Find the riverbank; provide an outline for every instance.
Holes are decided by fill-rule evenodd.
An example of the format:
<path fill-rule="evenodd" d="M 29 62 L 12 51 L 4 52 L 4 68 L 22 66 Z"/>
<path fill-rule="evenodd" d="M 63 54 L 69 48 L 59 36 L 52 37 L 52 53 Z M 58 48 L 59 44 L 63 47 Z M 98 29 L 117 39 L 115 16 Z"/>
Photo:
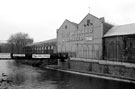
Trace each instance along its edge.
<path fill-rule="evenodd" d="M 42 60 L 42 62 L 38 60 L 39 61 L 33 60 L 35 61 L 31 60 L 25 60 L 27 61 L 22 60 L 24 61 L 17 61 L 23 63 L 24 64 L 33 66 L 42 68 L 45 69 L 43 68 L 54 70 L 65 72 L 75 74 L 86 76 L 99 78 L 111 80 L 120 81 L 124 82 L 133 83 L 135 84 L 135 80 L 134 80 L 130 78 L 130 79 L 126 77 L 121 76 L 117 76 L 109 74 L 104 74 L 96 72 L 90 71 L 82 71 L 81 68 L 79 69 L 78 70 L 73 67 L 73 63 L 72 66 L 70 62 L 70 68 L 69 68 L 67 63 L 63 63 L 59 65 L 60 64 L 56 65 L 47 65 L 46 61 L 43 62 Z M 97 67 L 92 67 L 95 68 Z M 82 65 L 84 66 L 86 65 Z M 76 68 L 78 68 L 77 66 Z M 83 68 L 85 67 L 81 67 Z"/>
<path fill-rule="evenodd" d="M 104 75 L 96 73 L 94 73 L 82 72 L 71 69 L 66 69 L 58 67 L 60 66 L 54 65 L 50 65 L 43 68 L 54 70 L 65 72 L 79 75 L 91 77 L 99 78 L 111 80 L 124 82 L 133 83 L 135 84 L 135 81 L 128 79 L 124 78 L 126 79 L 122 78 L 121 78 L 113 76 Z"/>

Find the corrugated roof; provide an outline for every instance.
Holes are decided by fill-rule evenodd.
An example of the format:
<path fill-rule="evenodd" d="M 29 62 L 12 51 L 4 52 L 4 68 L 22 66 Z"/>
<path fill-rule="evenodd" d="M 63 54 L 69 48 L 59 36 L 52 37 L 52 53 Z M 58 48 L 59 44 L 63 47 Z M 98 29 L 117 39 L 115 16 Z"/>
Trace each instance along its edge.
<path fill-rule="evenodd" d="M 104 37 L 117 36 L 124 35 L 135 34 L 135 23 L 131 24 L 117 26 L 112 27 L 104 36 Z"/>
<path fill-rule="evenodd" d="M 38 45 L 46 43 L 52 43 L 57 41 L 57 39 L 55 38 L 53 39 L 52 39 L 40 42 L 34 43 L 26 46 Z"/>
<path fill-rule="evenodd" d="M 47 43 L 56 42 L 58 40 L 55 38 L 53 39 L 52 39 L 40 42 L 38 43 Z"/>

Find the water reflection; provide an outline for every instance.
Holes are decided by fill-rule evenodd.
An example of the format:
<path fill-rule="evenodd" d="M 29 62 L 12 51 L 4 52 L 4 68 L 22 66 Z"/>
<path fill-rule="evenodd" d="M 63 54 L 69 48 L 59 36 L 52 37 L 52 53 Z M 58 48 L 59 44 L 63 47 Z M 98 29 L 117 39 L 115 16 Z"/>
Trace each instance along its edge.
<path fill-rule="evenodd" d="M 112 81 L 101 79 L 89 77 L 81 76 L 82 75 L 77 75 L 61 72 L 54 70 L 45 69 L 41 69 L 30 66 L 22 65 L 23 64 L 18 64 L 13 61 L 0 60 L 0 74 L 4 72 L 6 74 L 8 74 L 8 79 L 12 80 L 13 81 L 13 85 L 15 88 L 16 89 L 135 89 L 135 84 L 126 83 L 120 82 Z"/>
<path fill-rule="evenodd" d="M 59 89 L 135 89 L 135 85 L 133 84 L 125 83 L 121 82 L 111 81 L 108 80 L 95 78 L 78 75 L 75 75 L 67 73 L 56 71 L 49 70 L 47 70 L 51 72 L 47 72 L 48 74 L 46 76 L 49 80 L 56 81 L 57 87 Z"/>

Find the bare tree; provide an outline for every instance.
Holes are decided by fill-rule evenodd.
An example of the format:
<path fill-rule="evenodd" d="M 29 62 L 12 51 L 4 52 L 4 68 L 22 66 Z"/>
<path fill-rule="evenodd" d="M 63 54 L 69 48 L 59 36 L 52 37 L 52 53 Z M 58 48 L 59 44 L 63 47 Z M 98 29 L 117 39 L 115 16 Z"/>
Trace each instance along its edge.
<path fill-rule="evenodd" d="M 33 39 L 29 37 L 27 33 L 24 33 L 21 32 L 14 34 L 9 37 L 8 42 L 8 43 L 12 44 L 12 52 L 19 53 L 21 53 L 23 49 L 23 47 L 29 44 L 32 44 L 33 43 Z"/>

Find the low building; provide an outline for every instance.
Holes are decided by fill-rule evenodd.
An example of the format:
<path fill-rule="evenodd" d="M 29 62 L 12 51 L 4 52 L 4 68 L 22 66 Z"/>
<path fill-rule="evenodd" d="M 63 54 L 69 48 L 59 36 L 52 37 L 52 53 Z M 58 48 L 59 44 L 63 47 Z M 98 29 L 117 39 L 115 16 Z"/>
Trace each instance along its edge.
<path fill-rule="evenodd" d="M 115 61 L 124 62 L 135 63 L 135 54 L 134 56 L 135 52 L 135 23 L 131 24 L 116 26 L 109 30 L 104 36 L 104 60 L 108 60 Z"/>
<path fill-rule="evenodd" d="M 44 41 L 31 44 L 24 47 L 24 49 L 25 53 L 29 53 L 42 54 L 47 54 L 56 53 L 57 51 L 57 47 L 56 43 L 57 45 L 57 40 L 56 39 L 52 39 L 50 40 Z"/>

